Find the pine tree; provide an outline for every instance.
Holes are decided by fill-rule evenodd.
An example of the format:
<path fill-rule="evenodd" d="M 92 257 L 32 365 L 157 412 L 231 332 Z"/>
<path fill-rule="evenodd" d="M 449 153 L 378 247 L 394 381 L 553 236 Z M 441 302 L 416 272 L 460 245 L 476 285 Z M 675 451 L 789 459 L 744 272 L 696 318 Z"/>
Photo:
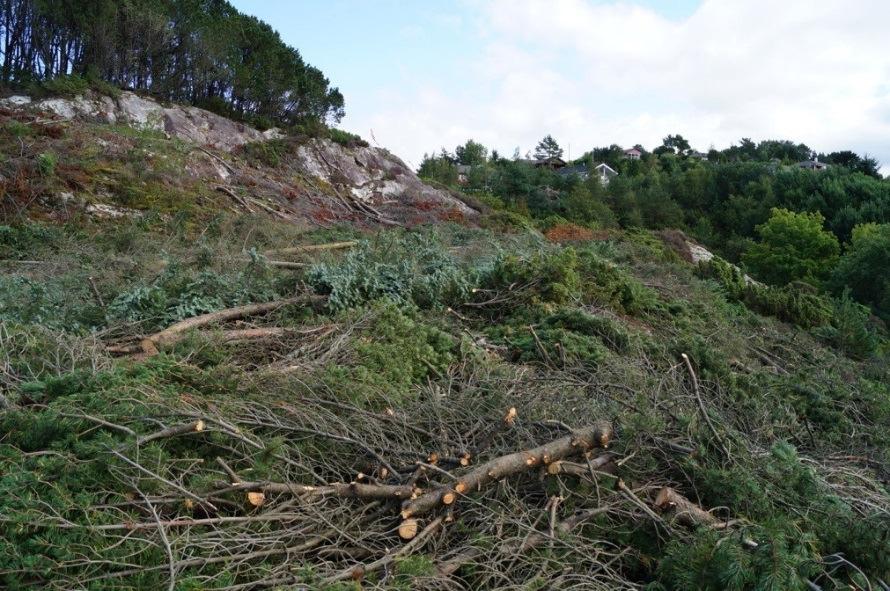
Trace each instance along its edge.
<path fill-rule="evenodd" d="M 561 158 L 563 154 L 563 150 L 552 136 L 548 134 L 536 146 L 534 154 L 536 159 L 544 160 L 554 158 Z"/>

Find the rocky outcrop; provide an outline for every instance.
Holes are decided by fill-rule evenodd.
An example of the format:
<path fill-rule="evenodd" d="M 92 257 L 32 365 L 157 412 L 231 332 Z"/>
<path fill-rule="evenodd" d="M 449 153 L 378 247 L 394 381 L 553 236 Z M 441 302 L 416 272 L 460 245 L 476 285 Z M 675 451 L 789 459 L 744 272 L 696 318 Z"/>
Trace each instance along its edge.
<path fill-rule="evenodd" d="M 67 132 L 55 138 L 57 147 L 44 146 L 41 150 L 62 154 L 79 144 L 65 142 L 63 135 L 80 136 L 86 143 L 95 142 L 105 159 L 112 163 L 111 168 L 139 168 L 131 173 L 140 177 L 164 169 L 155 178 L 186 199 L 210 189 L 215 196 L 224 195 L 229 201 L 223 207 L 247 213 L 269 215 L 295 222 L 328 227 L 342 222 L 360 225 L 412 225 L 442 221 L 467 221 L 479 214 L 452 191 L 427 185 L 401 160 L 384 149 L 363 145 L 344 146 L 331 140 L 290 136 L 273 147 L 249 145 L 285 136 L 274 131 L 264 132 L 196 107 L 166 105 L 130 92 L 123 92 L 115 98 L 89 93 L 73 98 L 32 99 L 23 95 L 0 99 L 7 116 L 26 117 L 32 124 L 43 125 L 60 120 L 70 121 Z M 83 203 L 89 216 L 110 219 L 139 216 L 140 212 L 117 200 L 115 181 L 103 186 L 100 179 L 74 180 L 69 185 L 79 194 L 54 200 L 67 209 L 71 203 Z M 136 138 L 100 124 L 113 124 L 163 132 L 169 137 L 186 142 L 186 146 L 169 146 L 161 137 Z M 180 167 L 170 167 L 165 163 L 183 153 L 187 154 Z M 271 159 L 259 157 L 267 149 L 278 156 Z M 134 149 L 142 155 L 137 165 L 131 161 Z"/>
<path fill-rule="evenodd" d="M 433 208 L 450 210 L 462 216 L 471 216 L 478 213 L 449 192 L 426 184 L 400 159 L 383 149 L 372 147 L 347 148 L 329 140 L 315 139 L 297 147 L 295 153 L 296 162 L 303 172 L 320 180 L 327 185 L 340 188 L 349 193 L 348 198 L 391 211 L 397 209 L 420 210 Z"/>
<path fill-rule="evenodd" d="M 175 105 L 165 106 L 152 99 L 143 97 L 125 90 L 117 98 L 90 93 L 72 98 L 50 98 L 35 101 L 26 96 L 14 96 L 0 100 L 0 106 L 44 112 L 59 118 L 68 120 L 76 119 L 126 125 L 142 129 L 161 131 L 178 139 L 227 151 L 247 143 L 278 137 L 276 129 L 264 132 L 196 107 Z"/>

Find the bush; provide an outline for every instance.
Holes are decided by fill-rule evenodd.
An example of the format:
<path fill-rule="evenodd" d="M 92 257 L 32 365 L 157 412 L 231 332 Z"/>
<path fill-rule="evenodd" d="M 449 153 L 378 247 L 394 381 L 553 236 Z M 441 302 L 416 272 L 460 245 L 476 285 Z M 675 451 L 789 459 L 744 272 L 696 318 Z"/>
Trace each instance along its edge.
<path fill-rule="evenodd" d="M 318 264 L 310 269 L 306 280 L 320 293 L 328 295 L 328 307 L 333 310 L 342 310 L 383 298 L 402 304 L 416 305 L 420 308 L 432 308 L 461 303 L 469 298 L 473 278 L 472 274 L 460 268 L 455 260 L 437 239 L 428 235 L 391 233 L 382 236 L 375 242 L 363 242 L 351 251 L 339 262 Z"/>
<path fill-rule="evenodd" d="M 697 272 L 701 277 L 714 279 L 724 292 L 728 299 L 744 303 L 748 308 L 763 315 L 773 316 L 804 328 L 811 328 L 828 324 L 831 320 L 833 311 L 830 301 L 826 298 L 817 294 L 812 288 L 800 283 L 777 287 L 766 286 L 748 280 L 740 270 L 717 256 L 709 261 L 699 263 Z"/>
<path fill-rule="evenodd" d="M 46 177 L 52 177 L 55 173 L 57 162 L 57 157 L 51 153 L 40 153 L 37 158 L 37 169 L 41 176 Z"/>
<path fill-rule="evenodd" d="M 268 270 L 260 259 L 255 258 L 243 269 L 237 273 L 221 275 L 211 271 L 195 272 L 172 263 L 154 283 L 147 285 L 138 285 L 117 295 L 107 306 L 107 317 L 109 322 L 139 322 L 147 329 L 156 329 L 186 318 L 219 310 L 227 307 L 261 301 L 271 301 L 281 296 Z"/>
<path fill-rule="evenodd" d="M 353 322 L 361 316 L 365 316 L 350 345 L 354 362 L 349 364 L 337 363 L 327 367 L 323 378 L 332 391 L 347 395 L 358 402 L 383 403 L 393 404 L 406 395 L 413 385 L 422 383 L 431 375 L 441 375 L 454 360 L 457 347 L 455 339 L 441 330 L 422 321 L 414 308 L 397 305 L 394 301 L 381 300 L 373 303 L 368 310 L 346 312 L 340 317 Z M 359 400 L 363 395 L 366 400 Z"/>
<path fill-rule="evenodd" d="M 795 213 L 785 209 L 773 209 L 769 220 L 764 224 L 757 226 L 757 231 L 761 238 L 760 242 L 752 246 L 742 259 L 762 281 L 775 285 L 782 285 L 795 280 L 813 282 L 826 276 L 836 264 L 840 250 L 837 238 L 829 232 L 823 229 L 824 219 L 820 213 Z"/>
<path fill-rule="evenodd" d="M 833 312 L 830 325 L 817 328 L 814 332 L 820 339 L 854 359 L 865 359 L 875 354 L 878 348 L 879 340 L 874 330 L 870 325 L 868 308 L 851 300 L 849 289 L 842 294 L 841 298 L 835 300 Z"/>
<path fill-rule="evenodd" d="M 844 289 L 849 288 L 851 295 L 859 301 L 872 307 L 876 314 L 886 322 L 890 322 L 890 246 L 890 224 L 865 224 L 854 227 L 852 239 L 834 272 L 831 283 L 835 294 L 843 293 Z"/>
<path fill-rule="evenodd" d="M 369 143 L 363 139 L 358 135 L 335 128 L 329 128 L 329 136 L 332 141 L 338 144 L 351 149 L 358 147 L 369 147 Z"/>
<path fill-rule="evenodd" d="M 762 314 L 772 316 L 806 329 L 826 325 L 831 321 L 833 314 L 831 302 L 827 298 L 795 285 L 790 285 L 779 288 L 775 288 L 752 284 L 744 290 L 743 301 L 748 307 Z"/>

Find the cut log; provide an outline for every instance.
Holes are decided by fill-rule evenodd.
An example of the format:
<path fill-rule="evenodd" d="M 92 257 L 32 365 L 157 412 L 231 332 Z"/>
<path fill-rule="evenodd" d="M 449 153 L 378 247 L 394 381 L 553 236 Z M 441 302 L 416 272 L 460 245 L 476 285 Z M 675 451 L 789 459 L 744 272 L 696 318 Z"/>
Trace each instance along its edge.
<path fill-rule="evenodd" d="M 654 503 L 655 508 L 663 513 L 672 513 L 677 522 L 688 527 L 693 527 L 701 525 L 713 527 L 721 523 L 718 518 L 687 499 L 682 495 L 670 487 L 664 487 L 659 492 Z"/>
<path fill-rule="evenodd" d="M 549 463 L 547 467 L 547 473 L 551 475 L 563 474 L 581 477 L 591 477 L 591 471 L 613 474 L 617 467 L 614 461 L 614 455 L 606 453 L 589 460 L 589 463 L 584 463 L 561 460 Z"/>
<path fill-rule="evenodd" d="M 134 347 L 108 347 L 107 350 L 112 353 L 122 353 L 127 354 L 142 351 L 147 357 L 156 354 L 159 346 L 170 345 L 182 340 L 189 330 L 215 323 L 239 319 L 269 312 L 277 309 L 283 306 L 300 303 L 310 303 L 324 300 L 321 296 L 306 295 L 297 297 L 263 303 L 235 307 L 185 319 L 172 325 L 165 329 L 143 339 L 138 350 Z"/>
<path fill-rule="evenodd" d="M 255 482 L 241 482 L 228 487 L 222 491 L 214 491 L 214 495 L 224 491 L 245 490 L 255 490 L 271 494 L 288 494 L 296 496 L 353 498 L 371 500 L 387 500 L 392 499 L 401 500 L 410 499 L 418 489 L 409 485 L 397 485 L 367 484 L 355 482 L 349 483 L 335 483 L 319 486 L 304 485 L 289 483 Z"/>
<path fill-rule="evenodd" d="M 612 436 L 612 429 L 610 423 L 603 422 L 578 430 L 574 434 L 532 449 L 518 452 L 497 458 L 480 465 L 461 477 L 455 486 L 443 486 L 424 494 L 409 502 L 403 507 L 402 518 L 406 519 L 427 513 L 442 505 L 444 497 L 453 490 L 461 494 L 465 494 L 475 490 L 480 490 L 489 483 L 526 471 L 540 462 L 545 455 L 549 456 L 553 461 L 583 453 L 590 449 L 607 446 Z"/>
<path fill-rule="evenodd" d="M 399 527 L 398 530 L 399 535 L 402 539 L 409 540 L 415 537 L 419 530 L 418 520 L 414 519 L 407 519 L 402 522 Z"/>
<path fill-rule="evenodd" d="M 293 254 L 325 250 L 334 250 L 350 248 L 356 245 L 357 241 L 343 241 L 337 242 L 313 245 L 304 245 L 270 250 L 263 253 L 267 256 L 272 255 Z"/>
<path fill-rule="evenodd" d="M 265 502 L 265 496 L 263 492 L 257 491 L 251 491 L 247 493 L 247 499 L 250 504 L 255 507 L 261 507 Z"/>

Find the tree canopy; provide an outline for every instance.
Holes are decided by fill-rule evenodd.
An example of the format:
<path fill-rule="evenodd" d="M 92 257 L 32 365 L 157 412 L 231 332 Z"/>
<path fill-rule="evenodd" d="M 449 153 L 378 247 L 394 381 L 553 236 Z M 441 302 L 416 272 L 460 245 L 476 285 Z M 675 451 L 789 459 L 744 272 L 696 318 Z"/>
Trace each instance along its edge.
<path fill-rule="evenodd" d="M 759 278 L 769 283 L 780 285 L 796 280 L 813 281 L 825 275 L 836 263 L 840 248 L 837 238 L 829 232 L 823 229 L 824 218 L 819 212 L 807 212 L 797 213 L 777 208 L 772 210 L 769 220 L 755 229 L 762 240 L 750 248 L 743 259 Z"/>
<path fill-rule="evenodd" d="M 563 150 L 552 136 L 548 134 L 537 145 L 534 153 L 535 157 L 541 160 L 555 158 L 561 158 L 563 154 Z"/>
<path fill-rule="evenodd" d="M 337 121 L 343 116 L 344 99 L 320 70 L 304 62 L 299 51 L 285 44 L 273 28 L 256 18 L 242 14 L 225 0 L 6 0 L 0 4 L 0 81 L 9 86 L 21 86 L 71 75 L 100 79 L 121 87 L 145 91 L 165 100 L 192 103 L 227 115 L 269 125 L 292 125 L 306 120 Z"/>

